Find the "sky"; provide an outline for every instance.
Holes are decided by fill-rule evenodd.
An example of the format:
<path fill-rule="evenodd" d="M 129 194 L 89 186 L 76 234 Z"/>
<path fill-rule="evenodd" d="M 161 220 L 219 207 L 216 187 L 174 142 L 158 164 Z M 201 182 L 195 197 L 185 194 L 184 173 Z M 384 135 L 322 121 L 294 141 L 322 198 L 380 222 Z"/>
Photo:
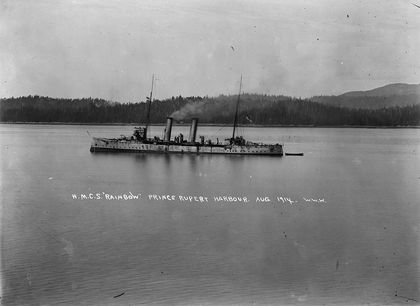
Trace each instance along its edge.
<path fill-rule="evenodd" d="M 316 95 L 335 95 L 354 90 L 366 90 L 392 83 L 420 84 L 420 7 L 420 0 L 364 0 L 316 0 L 133 0 L 0 0 L 0 97 L 35 95 L 70 98 L 92 97 L 122 102 L 143 102 L 150 92 L 152 75 L 156 76 L 154 97 L 161 98 L 176 96 L 217 96 L 221 94 L 234 94 L 238 92 L 240 76 L 243 76 L 243 91 L 249 93 L 285 95 L 304 98 Z"/>

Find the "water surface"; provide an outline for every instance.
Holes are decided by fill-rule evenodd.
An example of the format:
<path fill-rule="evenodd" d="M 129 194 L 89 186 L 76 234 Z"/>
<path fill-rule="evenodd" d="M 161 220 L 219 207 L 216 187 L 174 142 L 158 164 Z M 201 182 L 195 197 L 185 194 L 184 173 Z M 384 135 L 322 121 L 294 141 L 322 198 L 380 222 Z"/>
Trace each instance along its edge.
<path fill-rule="evenodd" d="M 76 304 L 80 305 L 129 304 L 307 304 L 409 304 L 419 300 L 419 269 L 420 129 L 289 128 L 243 128 L 241 132 L 249 140 L 285 144 L 285 152 L 305 152 L 304 157 L 282 157 L 89 153 L 90 135 L 108 137 L 131 134 L 132 127 L 127 126 L 0 125 L 1 157 L 1 259 L 2 303 L 7 304 Z M 219 127 L 199 127 L 198 134 L 221 140 L 230 136 L 231 129 Z M 246 197 L 248 202 L 215 202 L 214 196 Z M 207 203 L 180 201 L 179 195 L 208 197 Z M 139 199 L 106 200 L 105 195 L 131 195 L 141 194 Z M 174 196 L 176 201 L 148 199 L 152 194 Z M 188 127 L 175 127 L 172 136 L 180 132 L 188 136 Z M 150 133 L 161 136 L 163 127 L 153 126 Z M 295 204 L 279 202 L 276 197 L 290 198 Z M 269 198 L 271 202 L 256 202 L 256 197 Z M 95 199 L 81 199 L 82 195 L 94 195 Z M 304 201 L 321 199 L 321 203 Z"/>

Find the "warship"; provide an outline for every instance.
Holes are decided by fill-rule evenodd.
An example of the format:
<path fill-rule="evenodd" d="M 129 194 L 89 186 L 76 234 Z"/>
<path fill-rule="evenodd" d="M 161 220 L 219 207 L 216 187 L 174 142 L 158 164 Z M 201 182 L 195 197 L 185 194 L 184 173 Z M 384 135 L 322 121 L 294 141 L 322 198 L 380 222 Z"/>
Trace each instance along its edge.
<path fill-rule="evenodd" d="M 199 140 L 196 140 L 198 123 L 198 118 L 192 118 L 189 133 L 188 139 L 184 139 L 183 134 L 180 134 L 171 139 L 173 120 L 172 116 L 167 118 L 163 139 L 156 136 L 152 137 L 148 137 L 148 130 L 150 123 L 150 111 L 153 95 L 153 89 L 154 77 L 152 77 L 152 87 L 150 95 L 147 99 L 148 105 L 146 123 L 144 127 L 135 127 L 134 132 L 132 136 L 122 136 L 119 138 L 106 138 L 92 137 L 92 141 L 90 149 L 91 152 L 131 152 L 154 153 L 183 153 L 206 154 L 224 154 L 247 155 L 266 155 L 283 156 L 283 145 L 278 143 L 274 144 L 267 144 L 248 141 L 241 136 L 236 135 L 238 116 L 238 111 L 242 86 L 242 76 L 240 82 L 240 87 L 235 112 L 232 137 L 227 139 L 222 142 L 207 139 L 203 136 L 199 136 Z"/>

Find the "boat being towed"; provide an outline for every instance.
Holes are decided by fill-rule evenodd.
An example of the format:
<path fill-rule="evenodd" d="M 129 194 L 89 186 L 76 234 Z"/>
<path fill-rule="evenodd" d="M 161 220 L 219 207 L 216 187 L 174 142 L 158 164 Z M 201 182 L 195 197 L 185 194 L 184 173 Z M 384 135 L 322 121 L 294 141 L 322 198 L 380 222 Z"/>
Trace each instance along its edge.
<path fill-rule="evenodd" d="M 232 137 L 220 143 L 218 139 L 214 142 L 209 139 L 205 140 L 204 136 L 199 136 L 200 140 L 196 141 L 198 118 L 193 118 L 191 123 L 188 140 L 181 134 L 171 139 L 171 135 L 173 120 L 172 116 L 167 118 L 163 139 L 158 137 L 148 138 L 147 134 L 150 120 L 150 108 L 152 100 L 154 78 L 152 78 L 152 88 L 148 102 L 147 122 L 145 127 L 135 127 L 133 135 L 129 137 L 123 136 L 119 138 L 103 138 L 93 137 L 90 150 L 92 152 L 134 152 L 167 153 L 226 154 L 249 155 L 268 155 L 283 156 L 283 144 L 266 144 L 247 141 L 241 136 L 235 136 L 242 83 L 242 76 L 240 86 L 234 120 Z"/>

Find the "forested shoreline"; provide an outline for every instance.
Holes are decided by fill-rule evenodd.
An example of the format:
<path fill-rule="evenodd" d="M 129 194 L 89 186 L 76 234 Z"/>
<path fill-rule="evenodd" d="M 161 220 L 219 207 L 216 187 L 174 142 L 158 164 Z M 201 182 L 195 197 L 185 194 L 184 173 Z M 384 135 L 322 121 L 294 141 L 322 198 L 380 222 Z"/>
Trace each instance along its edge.
<path fill-rule="evenodd" d="M 238 124 L 248 125 L 334 126 L 420 126 L 420 105 L 397 106 L 378 109 L 361 109 L 338 107 L 305 100 L 281 96 L 273 96 L 246 94 L 241 97 L 241 102 L 238 115 Z M 24 97 L 0 99 L 0 122 L 28 122 L 90 124 L 121 124 L 142 123 L 146 122 L 147 102 L 129 103 L 110 102 L 102 99 L 87 98 L 79 99 L 66 99 L 37 96 L 28 96 Z M 153 100 L 151 108 L 150 123 L 163 123 L 168 116 L 173 116 L 179 123 L 188 122 L 193 117 L 198 117 L 202 124 L 229 124 L 233 123 L 233 117 L 237 96 L 233 95 L 229 96 L 222 95 L 214 98 L 202 97 L 184 97 L 180 96 L 162 100 Z"/>

